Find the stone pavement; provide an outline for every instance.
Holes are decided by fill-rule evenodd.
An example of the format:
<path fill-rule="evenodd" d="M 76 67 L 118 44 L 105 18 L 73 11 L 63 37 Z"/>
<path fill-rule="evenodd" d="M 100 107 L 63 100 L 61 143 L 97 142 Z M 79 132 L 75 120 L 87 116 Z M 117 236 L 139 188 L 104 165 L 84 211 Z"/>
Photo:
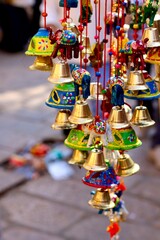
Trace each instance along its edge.
<path fill-rule="evenodd" d="M 45 106 L 44 101 L 48 96 L 52 88 L 52 84 L 47 81 L 48 73 L 28 70 L 28 66 L 32 64 L 34 59 L 30 57 L 26 57 L 23 53 L 11 54 L 0 52 L 0 130 L 1 134 L 0 145 L 0 161 L 1 165 L 0 174 L 0 222 L 1 236 L 0 240 L 101 240 L 110 239 L 105 231 L 109 219 L 102 215 L 98 215 L 96 210 L 91 208 L 87 202 L 91 197 L 90 192 L 92 188 L 85 186 L 81 181 L 82 176 L 85 174 L 85 170 L 74 167 L 75 173 L 73 177 L 64 181 L 55 181 L 47 174 L 35 180 L 28 181 L 22 176 L 10 171 L 4 170 L 3 163 L 10 154 L 14 153 L 30 141 L 39 141 L 45 138 L 63 138 L 61 132 L 51 130 L 50 126 L 55 116 L 55 110 Z M 138 174 L 124 179 L 128 189 L 124 194 L 124 198 L 126 206 L 129 212 L 127 222 L 121 223 L 121 228 L 120 239 L 140 240 L 138 239 L 148 240 L 152 239 L 156 240 L 160 240 L 160 181 L 159 172 L 147 159 L 147 151 L 149 147 L 149 142 L 146 138 L 142 146 L 138 149 L 129 152 L 135 162 L 139 163 L 141 170 Z"/>

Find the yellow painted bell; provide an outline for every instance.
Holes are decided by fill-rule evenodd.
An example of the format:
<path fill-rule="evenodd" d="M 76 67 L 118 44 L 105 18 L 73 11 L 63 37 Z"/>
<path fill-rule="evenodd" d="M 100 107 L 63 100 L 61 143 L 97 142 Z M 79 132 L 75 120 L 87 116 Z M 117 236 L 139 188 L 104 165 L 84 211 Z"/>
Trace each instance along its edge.
<path fill-rule="evenodd" d="M 82 51 L 82 55 L 89 54 L 91 54 L 92 53 L 90 41 L 89 37 L 85 37 L 87 36 L 83 37 L 83 39 L 82 43 L 83 47 L 84 47 Z"/>
<path fill-rule="evenodd" d="M 158 29 L 153 27 L 147 27 L 149 28 L 146 28 L 145 27 L 144 32 L 142 36 L 142 40 L 145 40 L 143 39 L 147 38 L 149 39 L 147 43 L 147 47 L 150 48 L 155 47 L 159 47 L 160 45 L 160 41 Z"/>
<path fill-rule="evenodd" d="M 47 71 L 51 71 L 53 67 L 53 63 L 51 58 L 47 56 L 48 57 L 38 56 L 37 56 L 34 62 L 29 68 L 30 70 L 34 70 Z"/>
<path fill-rule="evenodd" d="M 71 111 L 67 109 L 63 109 L 59 111 L 56 117 L 55 122 L 51 127 L 54 129 L 69 129 L 76 128 L 77 126 L 77 125 L 70 122 L 69 122 L 68 118 L 71 114 Z"/>
<path fill-rule="evenodd" d="M 66 83 L 73 82 L 73 80 L 70 69 L 69 64 L 67 62 L 61 61 L 62 62 L 55 63 L 53 67 L 52 71 L 48 79 L 48 81 L 49 81 L 54 84 Z"/>
<path fill-rule="evenodd" d="M 146 85 L 144 77 L 142 72 L 138 71 L 131 71 L 129 75 L 128 81 L 127 82 L 125 86 L 125 89 L 130 90 L 136 91 L 137 90 L 144 90 L 148 89 L 148 86 Z"/>
<path fill-rule="evenodd" d="M 137 126 L 140 127 L 147 127 L 151 126 L 155 124 L 155 121 L 152 120 L 150 116 L 149 112 L 146 106 L 137 106 L 134 111 L 133 114 L 133 118 L 132 116 L 131 122 L 132 124 Z"/>
<path fill-rule="evenodd" d="M 102 171 L 108 168 L 108 167 L 105 162 L 103 151 L 102 151 L 98 149 L 92 149 L 86 161 L 83 165 L 83 166 L 86 170 L 93 171 Z"/>
<path fill-rule="evenodd" d="M 33 36 L 30 42 L 28 49 L 25 53 L 26 55 L 33 56 L 41 56 L 45 57 L 47 56 L 51 56 L 51 55 L 53 51 L 53 44 L 50 43 L 49 35 L 49 31 L 45 28 L 40 28 L 37 33 Z"/>
<path fill-rule="evenodd" d="M 86 151 L 81 151 L 77 149 L 73 151 L 73 154 L 71 158 L 68 162 L 70 164 L 82 166 L 85 162 L 88 156 L 88 152 Z"/>
<path fill-rule="evenodd" d="M 99 209 L 105 210 L 114 208 L 115 204 L 111 199 L 110 195 L 109 190 L 97 189 L 91 200 L 87 203 L 94 208 Z"/>
<path fill-rule="evenodd" d="M 120 176 L 125 177 L 130 176 L 138 172 L 140 168 L 140 166 L 136 163 L 134 163 L 134 162 L 128 154 L 121 154 L 117 161 L 117 166 L 116 164 L 115 170 L 118 176 Z"/>
<path fill-rule="evenodd" d="M 124 107 L 115 106 L 113 107 L 112 108 L 111 113 L 110 113 L 108 121 L 111 126 L 111 128 L 119 129 L 128 127 L 129 125 L 130 127 L 130 124 L 127 118 L 127 115 Z"/>
<path fill-rule="evenodd" d="M 84 124 L 92 122 L 94 118 L 93 117 L 88 104 L 86 101 L 82 100 L 78 100 L 75 104 L 72 112 L 70 116 L 69 115 L 69 120 L 71 123 L 78 124 Z"/>
<path fill-rule="evenodd" d="M 90 97 L 89 95 L 88 100 L 97 100 L 97 94 L 98 96 L 98 100 L 105 100 L 108 98 L 103 94 L 102 93 L 102 84 L 100 83 L 97 84 L 97 82 L 91 82 L 90 85 Z"/>

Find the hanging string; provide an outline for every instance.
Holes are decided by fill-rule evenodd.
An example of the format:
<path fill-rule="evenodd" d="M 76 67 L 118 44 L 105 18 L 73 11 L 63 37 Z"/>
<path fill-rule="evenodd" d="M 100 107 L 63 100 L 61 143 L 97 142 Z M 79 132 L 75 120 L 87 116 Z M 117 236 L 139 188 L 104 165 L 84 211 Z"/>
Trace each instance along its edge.
<path fill-rule="evenodd" d="M 112 36 L 113 32 L 112 34 L 113 28 L 112 22 L 113 8 L 113 0 L 111 0 L 111 16 L 110 31 L 110 44 L 109 59 L 109 80 L 111 78 L 112 72 L 112 53 L 113 55 L 112 48 Z"/>
<path fill-rule="evenodd" d="M 85 31 L 86 35 L 86 40 L 88 36 L 88 22 L 89 8 L 89 0 L 87 0 L 86 5 L 86 24 L 85 22 L 86 26 L 85 30 L 87 31 Z M 84 43 L 87 43 L 85 47 L 85 57 L 83 61 L 84 61 L 84 67 L 86 70 L 88 60 L 87 57 L 87 52 L 88 42 L 87 41 Z"/>
<path fill-rule="evenodd" d="M 135 25 L 138 25 L 138 0 L 136 0 L 136 13 L 135 13 L 135 19 L 136 21 L 135 22 L 137 23 Z M 133 38 L 136 41 L 138 37 L 138 35 L 137 32 L 139 31 L 136 28 L 134 28 L 134 34 L 133 34 Z M 134 26 L 134 25 L 133 25 Z"/>
<path fill-rule="evenodd" d="M 82 44 L 82 35 L 83 29 L 82 16 L 82 0 L 80 0 L 80 18 L 79 22 L 80 22 L 79 28 L 80 32 L 80 44 Z M 82 49 L 80 49 L 80 68 L 82 68 Z"/>
<path fill-rule="evenodd" d="M 46 19 L 48 15 L 46 11 L 46 0 L 44 0 L 43 4 L 44 6 L 44 10 L 42 14 L 42 15 L 44 19 L 44 28 L 48 27 L 47 26 L 46 21 Z"/>

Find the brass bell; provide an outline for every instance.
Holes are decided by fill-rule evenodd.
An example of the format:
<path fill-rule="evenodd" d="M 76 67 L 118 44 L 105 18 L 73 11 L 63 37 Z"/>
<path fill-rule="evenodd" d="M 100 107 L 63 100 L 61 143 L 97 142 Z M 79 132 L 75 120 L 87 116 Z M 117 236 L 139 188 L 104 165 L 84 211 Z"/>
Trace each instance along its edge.
<path fill-rule="evenodd" d="M 131 71 L 129 75 L 129 78 L 125 86 L 125 89 L 130 90 L 136 91 L 137 90 L 144 90 L 148 89 L 147 85 L 146 85 L 144 77 L 142 72 L 138 71 Z"/>
<path fill-rule="evenodd" d="M 148 127 L 155 124 L 155 121 L 152 120 L 150 116 L 149 112 L 146 106 L 137 106 L 134 111 L 133 114 L 133 118 L 132 116 L 131 122 L 132 124 L 140 127 Z"/>
<path fill-rule="evenodd" d="M 156 82 L 160 82 L 160 65 L 159 64 L 155 64 L 155 69 L 156 77 L 155 75 L 154 79 Z"/>
<path fill-rule="evenodd" d="M 30 70 L 34 70 L 47 71 L 51 71 L 53 66 L 53 63 L 51 58 L 49 57 L 37 56 L 34 62 L 29 68 Z"/>
<path fill-rule="evenodd" d="M 69 64 L 66 62 L 62 61 L 58 63 L 55 63 L 52 70 L 52 71 L 48 79 L 49 82 L 50 80 L 50 82 L 55 84 L 58 83 L 56 84 L 64 83 L 73 82 L 73 80 L 70 69 Z"/>
<path fill-rule="evenodd" d="M 79 166 L 83 165 L 86 160 L 88 156 L 88 152 L 86 151 L 81 151 L 77 149 L 76 150 L 75 149 L 71 158 L 68 162 L 70 164 L 81 165 Z"/>
<path fill-rule="evenodd" d="M 94 194 L 92 198 L 88 203 L 88 204 L 94 208 L 99 209 L 105 210 L 108 209 L 114 208 L 115 204 L 111 199 L 110 195 L 109 190 L 97 189 L 95 194 Z"/>
<path fill-rule="evenodd" d="M 160 47 L 153 47 L 155 48 L 151 48 L 149 49 L 145 58 L 145 62 L 147 62 L 153 64 L 160 64 Z"/>
<path fill-rule="evenodd" d="M 121 154 L 119 158 L 117 160 L 117 164 L 115 168 L 115 170 L 118 176 L 120 176 L 125 177 L 130 176 L 138 172 L 140 168 L 140 166 L 136 163 L 134 163 L 134 162 L 128 154 Z"/>
<path fill-rule="evenodd" d="M 83 47 L 84 47 L 82 51 L 82 55 L 89 54 L 91 54 L 92 53 L 90 41 L 89 37 L 85 37 L 87 36 L 83 37 L 83 39 L 82 43 Z"/>
<path fill-rule="evenodd" d="M 125 109 L 123 107 L 115 106 L 113 107 L 112 108 L 111 113 L 110 113 L 108 121 L 112 128 L 118 129 L 125 128 L 129 126 L 130 126 L 130 124 L 128 120 L 127 119 L 127 115 Z"/>
<path fill-rule="evenodd" d="M 90 97 L 89 95 L 88 100 L 97 100 L 97 94 L 98 96 L 98 100 L 105 100 L 108 98 L 103 94 L 102 93 L 102 84 L 100 83 L 97 84 L 97 82 L 91 82 L 90 85 Z"/>
<path fill-rule="evenodd" d="M 124 109 L 126 113 L 127 120 L 130 121 L 132 118 L 133 113 L 132 115 L 132 109 L 129 105 L 125 104 L 124 105 Z"/>
<path fill-rule="evenodd" d="M 76 128 L 77 126 L 77 125 L 70 122 L 69 122 L 68 118 L 71 114 L 71 111 L 66 109 L 63 109 L 59 111 L 56 117 L 55 122 L 51 127 L 54 129 L 69 129 Z"/>
<path fill-rule="evenodd" d="M 157 28 L 159 34 L 160 36 L 160 14 L 157 12 L 154 18 L 154 22 L 153 27 Z"/>
<path fill-rule="evenodd" d="M 83 165 L 83 166 L 86 170 L 93 171 L 102 171 L 108 168 L 108 167 L 105 162 L 103 151 L 102 151 L 98 149 L 92 149 L 86 161 Z"/>
<path fill-rule="evenodd" d="M 160 40 L 158 30 L 157 28 L 149 27 L 150 28 L 146 28 L 145 27 L 144 32 L 142 36 L 142 40 L 145 40 L 143 39 L 148 38 L 149 40 L 147 43 L 147 47 L 150 48 L 155 47 L 159 47 L 160 45 Z"/>
<path fill-rule="evenodd" d="M 92 122 L 94 118 L 93 117 L 88 104 L 86 101 L 80 100 L 75 103 L 77 104 L 75 104 L 72 112 L 68 119 L 69 119 L 70 122 L 76 124 L 84 124 Z"/>

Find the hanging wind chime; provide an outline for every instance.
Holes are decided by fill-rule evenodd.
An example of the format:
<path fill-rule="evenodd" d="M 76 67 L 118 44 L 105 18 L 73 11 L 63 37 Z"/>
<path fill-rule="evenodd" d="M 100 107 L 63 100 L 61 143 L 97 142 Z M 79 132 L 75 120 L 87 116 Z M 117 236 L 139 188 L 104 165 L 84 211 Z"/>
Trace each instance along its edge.
<path fill-rule="evenodd" d="M 44 11 L 42 15 L 44 19 L 44 27 L 39 29 L 37 33 L 31 39 L 26 55 L 36 57 L 34 64 L 28 68 L 32 70 L 49 71 L 50 73 L 48 80 L 53 86 L 50 94 L 46 101 L 46 105 L 50 107 L 58 110 L 55 121 L 51 126 L 54 130 L 59 129 L 70 129 L 69 134 L 63 143 L 68 147 L 73 149 L 73 154 L 68 163 L 76 165 L 87 170 L 86 175 L 82 178 L 82 182 L 88 186 L 94 188 L 91 192 L 92 197 L 88 204 L 102 214 L 108 217 L 110 223 L 106 230 L 109 235 L 111 240 L 119 239 L 120 225 L 120 221 L 125 221 L 128 213 L 123 200 L 123 193 L 126 189 L 123 178 L 130 176 L 138 172 L 140 168 L 138 164 L 133 161 L 127 152 L 138 147 L 143 143 L 137 137 L 133 126 L 144 127 L 150 126 L 154 124 L 147 109 L 143 104 L 144 101 L 155 99 L 160 97 L 156 81 L 159 80 L 160 49 L 159 30 L 153 26 L 154 22 L 154 18 L 158 9 L 159 0 L 150 0 L 140 5 L 139 1 L 135 0 L 135 5 L 126 0 L 93 0 L 59 0 L 59 7 L 63 9 L 63 15 L 61 21 L 61 28 L 53 32 L 52 28 L 47 27 L 46 20 L 47 16 L 46 7 L 47 2 L 44 0 Z M 157 74 L 155 78 L 151 77 L 146 67 L 146 62 L 156 64 Z M 79 8 L 78 26 L 72 21 L 72 10 Z M 139 104 L 132 114 L 132 108 L 126 101 L 126 99 L 138 100 Z M 94 44 L 91 46 L 89 31 L 91 25 L 94 30 Z M 125 24 L 125 18 L 129 11 L 132 18 L 130 25 Z M 94 102 L 96 111 L 93 114 L 88 103 L 92 99 Z M 129 41 L 128 30 L 132 28 L 133 36 Z M 75 59 L 79 60 L 78 64 L 70 64 L 70 60 Z M 92 25 L 92 18 L 96 22 Z"/>

